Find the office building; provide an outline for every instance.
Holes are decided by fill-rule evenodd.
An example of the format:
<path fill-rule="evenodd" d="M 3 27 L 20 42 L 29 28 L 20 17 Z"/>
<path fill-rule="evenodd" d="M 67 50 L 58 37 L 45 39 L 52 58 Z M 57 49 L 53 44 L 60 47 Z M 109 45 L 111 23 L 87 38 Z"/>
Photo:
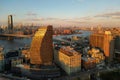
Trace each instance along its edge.
<path fill-rule="evenodd" d="M 58 53 L 59 57 L 59 64 L 65 72 L 69 75 L 71 75 L 73 73 L 77 72 L 81 70 L 81 54 L 77 52 L 74 50 L 72 50 L 74 49 L 68 46 L 66 47 L 63 46 L 59 51 Z"/>
<path fill-rule="evenodd" d="M 5 65 L 4 67 L 6 71 L 12 70 L 11 69 L 11 68 L 16 66 L 20 64 L 23 64 L 23 59 L 20 54 L 18 50 L 11 50 L 7 52 L 6 52 L 4 57 Z"/>
<path fill-rule="evenodd" d="M 45 27 L 40 27 L 40 28 L 35 34 L 32 41 L 30 51 L 30 63 L 33 65 L 51 65 L 52 64 L 53 56 L 53 52 L 52 39 L 52 35 L 53 31 L 52 26 L 49 26 Z"/>
<path fill-rule="evenodd" d="M 115 59 L 117 59 L 120 63 L 120 36 L 116 36 L 115 39 L 115 46 L 114 44 L 115 52 Z"/>
<path fill-rule="evenodd" d="M 8 33 L 13 33 L 13 20 L 12 15 L 9 15 L 8 18 Z"/>
<path fill-rule="evenodd" d="M 51 78 L 59 77 L 60 75 L 59 67 L 58 69 L 57 67 L 53 62 L 53 52 L 52 37 L 52 33 L 53 31 L 52 26 L 48 26 L 46 27 L 40 27 L 38 31 L 37 30 L 34 36 L 31 44 L 30 51 L 22 51 L 22 53 L 27 61 L 28 60 L 30 59 L 30 62 L 27 62 L 27 64 L 23 64 L 22 66 L 17 66 L 16 69 L 19 68 L 21 69 L 22 76 L 27 77 L 31 79 L 40 80 L 53 79 Z M 15 72 L 16 74 L 16 70 L 12 70 Z M 29 54 L 30 52 L 30 56 Z"/>
<path fill-rule="evenodd" d="M 120 52 L 120 36 L 116 36 L 115 39 L 115 50 Z"/>
<path fill-rule="evenodd" d="M 101 48 L 104 52 L 104 56 L 105 54 L 106 58 L 110 58 L 111 60 L 113 56 L 114 46 L 114 42 L 113 37 L 110 31 L 106 31 L 102 33 L 95 33 L 91 35 L 90 36 L 90 45 L 93 47 L 97 47 Z"/>

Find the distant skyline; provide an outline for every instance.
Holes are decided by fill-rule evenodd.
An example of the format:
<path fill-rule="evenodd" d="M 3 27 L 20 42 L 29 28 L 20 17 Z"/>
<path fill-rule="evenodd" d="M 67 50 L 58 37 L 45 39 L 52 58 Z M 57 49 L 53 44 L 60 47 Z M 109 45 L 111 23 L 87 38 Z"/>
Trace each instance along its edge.
<path fill-rule="evenodd" d="M 50 24 L 54 26 L 59 26 L 57 25 L 66 26 L 95 26 L 99 25 L 104 26 L 120 27 L 120 0 L 0 0 L 0 25 L 7 25 L 8 19 L 8 15 L 12 14 L 14 19 L 14 24 L 31 24 L 46 25 Z"/>

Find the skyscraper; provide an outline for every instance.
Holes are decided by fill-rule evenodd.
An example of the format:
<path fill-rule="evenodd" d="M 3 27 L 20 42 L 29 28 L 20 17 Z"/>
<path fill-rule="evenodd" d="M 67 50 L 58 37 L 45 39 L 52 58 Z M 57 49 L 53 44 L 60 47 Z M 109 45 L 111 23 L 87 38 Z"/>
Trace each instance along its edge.
<path fill-rule="evenodd" d="M 13 20 L 12 15 L 9 15 L 8 18 L 8 33 L 12 33 L 13 31 Z"/>
<path fill-rule="evenodd" d="M 115 50 L 115 59 L 117 59 L 120 63 L 120 36 L 119 35 L 115 37 L 115 46 L 114 44 Z"/>
<path fill-rule="evenodd" d="M 36 32 L 31 43 L 30 51 L 26 57 L 27 58 L 29 59 L 30 58 L 30 63 L 29 65 L 27 64 L 23 65 L 25 66 L 21 68 L 25 70 L 22 70 L 22 74 L 24 74 L 24 76 L 30 78 L 30 79 L 39 80 L 48 80 L 48 79 L 52 80 L 52 78 L 59 77 L 60 75 L 59 67 L 58 69 L 57 67 L 54 63 L 53 65 L 53 52 L 52 37 L 53 30 L 52 26 L 48 25 L 50 26 L 40 27 Z M 29 57 L 28 58 L 29 53 L 30 53 L 30 57 Z"/>
<path fill-rule="evenodd" d="M 114 47 L 113 49 L 114 45 L 113 37 L 110 31 L 106 31 L 103 33 L 98 33 L 90 35 L 90 42 L 91 46 L 96 47 L 98 47 L 102 49 L 103 50 L 106 57 L 112 57 L 113 53 L 113 51 Z"/>
<path fill-rule="evenodd" d="M 52 26 L 48 26 L 46 27 L 41 27 L 35 34 L 32 41 L 30 51 L 30 63 L 34 65 L 34 64 L 37 65 L 50 65 L 52 63 L 53 55 L 52 39 L 52 37 L 53 30 Z"/>
<path fill-rule="evenodd" d="M 120 36 L 116 36 L 115 39 L 115 51 L 116 51 L 120 52 Z"/>

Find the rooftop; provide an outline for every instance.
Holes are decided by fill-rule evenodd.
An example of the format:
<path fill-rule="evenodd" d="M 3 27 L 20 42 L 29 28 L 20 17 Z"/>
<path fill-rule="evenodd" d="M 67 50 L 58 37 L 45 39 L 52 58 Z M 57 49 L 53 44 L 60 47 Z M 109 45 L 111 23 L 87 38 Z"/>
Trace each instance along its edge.
<path fill-rule="evenodd" d="M 65 47 L 64 45 L 63 47 L 61 47 L 60 51 L 69 56 L 79 55 L 79 53 L 69 46 Z"/>

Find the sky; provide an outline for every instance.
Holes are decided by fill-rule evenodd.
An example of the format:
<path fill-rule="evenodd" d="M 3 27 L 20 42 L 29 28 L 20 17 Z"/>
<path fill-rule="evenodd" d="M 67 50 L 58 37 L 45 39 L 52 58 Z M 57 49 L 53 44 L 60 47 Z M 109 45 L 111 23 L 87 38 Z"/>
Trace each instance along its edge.
<path fill-rule="evenodd" d="M 59 25 L 64 26 L 96 26 L 100 25 L 103 26 L 112 27 L 110 26 L 120 27 L 120 0 L 0 0 L 0 25 L 7 25 L 8 17 L 8 15 L 13 14 L 14 24 L 30 24 L 47 25 L 49 24 L 57 26 Z"/>

